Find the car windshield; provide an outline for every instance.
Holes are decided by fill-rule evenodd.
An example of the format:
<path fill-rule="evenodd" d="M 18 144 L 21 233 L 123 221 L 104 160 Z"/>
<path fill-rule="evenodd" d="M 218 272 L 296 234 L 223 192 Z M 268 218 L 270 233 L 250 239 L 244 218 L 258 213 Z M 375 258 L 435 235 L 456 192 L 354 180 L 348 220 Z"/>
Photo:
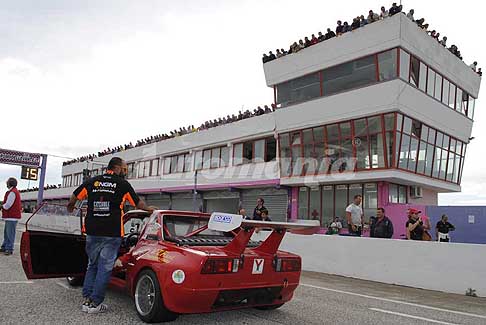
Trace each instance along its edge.
<path fill-rule="evenodd" d="M 169 233 L 170 237 L 185 237 L 193 232 L 193 236 L 225 236 L 224 232 L 215 231 L 207 229 L 209 219 L 205 218 L 197 217 L 184 216 L 168 215 L 163 216 L 164 232 Z"/>

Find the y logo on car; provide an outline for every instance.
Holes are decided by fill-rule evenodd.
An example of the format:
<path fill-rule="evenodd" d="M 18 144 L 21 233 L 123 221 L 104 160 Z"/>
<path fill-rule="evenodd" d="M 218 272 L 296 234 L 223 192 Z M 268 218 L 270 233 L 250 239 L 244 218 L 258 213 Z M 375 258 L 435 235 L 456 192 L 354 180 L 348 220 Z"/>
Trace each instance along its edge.
<path fill-rule="evenodd" d="M 262 274 L 263 272 L 264 263 L 264 259 L 254 259 L 252 274 Z"/>

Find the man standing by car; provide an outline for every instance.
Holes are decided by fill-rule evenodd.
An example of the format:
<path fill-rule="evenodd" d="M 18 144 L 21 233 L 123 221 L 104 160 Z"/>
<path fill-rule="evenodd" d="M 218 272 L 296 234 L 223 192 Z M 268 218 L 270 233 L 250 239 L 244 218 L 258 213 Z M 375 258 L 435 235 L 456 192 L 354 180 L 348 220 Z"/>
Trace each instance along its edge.
<path fill-rule="evenodd" d="M 384 208 L 378 208 L 376 214 L 376 218 L 372 218 L 371 222 L 370 231 L 370 237 L 377 238 L 392 238 L 393 234 L 393 225 L 390 219 L 385 216 L 385 212 Z"/>
<path fill-rule="evenodd" d="M 4 233 L 4 238 L 0 250 L 4 255 L 12 255 L 13 253 L 16 231 L 16 227 L 18 222 L 21 217 L 22 210 L 20 193 L 17 189 L 17 180 L 12 177 L 7 180 L 6 186 L 7 185 L 8 190 L 5 194 L 2 207 L 1 206 L 2 214 L 2 218 L 5 222 Z"/>
<path fill-rule="evenodd" d="M 94 313 L 106 312 L 107 306 L 103 302 L 107 285 L 110 279 L 112 270 L 116 259 L 124 232 L 123 225 L 123 207 L 126 202 L 140 209 L 146 209 L 145 203 L 138 196 L 130 184 L 124 179 L 127 172 L 127 165 L 120 157 L 115 157 L 110 160 L 105 174 L 93 177 L 77 188 L 73 193 L 67 207 L 69 212 L 73 211 L 77 201 L 87 200 L 87 212 L 85 221 L 86 243 L 86 251 L 88 258 L 88 265 L 83 287 L 83 293 L 84 301 L 82 306 L 83 312 Z"/>
<path fill-rule="evenodd" d="M 353 201 L 346 209 L 346 218 L 348 225 L 349 234 L 356 236 L 361 236 L 362 232 L 363 219 L 364 215 L 361 207 L 362 197 L 361 195 L 355 195 Z"/>

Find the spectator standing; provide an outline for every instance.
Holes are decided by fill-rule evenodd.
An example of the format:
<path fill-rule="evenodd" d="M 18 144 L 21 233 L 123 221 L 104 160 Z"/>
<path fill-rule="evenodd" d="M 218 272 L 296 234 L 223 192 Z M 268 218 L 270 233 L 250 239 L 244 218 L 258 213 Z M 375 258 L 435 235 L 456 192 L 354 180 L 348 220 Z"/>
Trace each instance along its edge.
<path fill-rule="evenodd" d="M 268 60 L 269 61 L 275 60 L 276 58 L 275 53 L 274 55 L 272 51 L 269 51 Z"/>
<path fill-rule="evenodd" d="M 321 42 L 325 40 L 326 39 L 324 35 L 323 36 L 322 32 L 319 32 L 318 35 L 318 42 Z"/>
<path fill-rule="evenodd" d="M 360 28 L 360 24 L 359 17 L 355 18 L 354 18 L 352 23 L 351 26 L 351 30 L 355 30 L 359 28 Z"/>
<path fill-rule="evenodd" d="M 362 199 L 362 195 L 355 195 L 353 201 L 346 209 L 346 221 L 347 219 L 349 233 L 357 236 L 361 236 L 362 232 L 362 228 L 364 215 L 361 205 Z"/>
<path fill-rule="evenodd" d="M 350 25 L 347 24 L 349 23 L 345 21 L 343 24 L 343 28 L 342 31 L 343 29 L 342 33 L 344 33 L 348 32 L 352 30 Z"/>
<path fill-rule="evenodd" d="M 261 212 L 264 210 L 266 210 L 268 215 L 268 211 L 264 205 L 264 199 L 260 197 L 260 198 L 257 199 L 257 205 L 254 210 L 253 216 L 253 220 L 262 220 Z"/>
<path fill-rule="evenodd" d="M 246 211 L 244 208 L 240 208 L 238 212 L 238 214 L 242 216 L 244 220 L 248 220 L 251 219 L 247 216 Z"/>
<path fill-rule="evenodd" d="M 410 9 L 408 15 L 407 13 L 407 18 L 414 22 L 415 21 L 414 18 L 414 9 Z"/>
<path fill-rule="evenodd" d="M 410 240 L 423 240 L 424 230 L 423 223 L 421 219 L 420 219 L 418 215 L 421 211 L 414 209 L 410 209 L 409 212 L 409 219 L 406 223 L 407 235 L 407 239 Z"/>
<path fill-rule="evenodd" d="M 480 77 L 482 77 L 482 70 L 480 67 L 477 72 Z"/>
<path fill-rule="evenodd" d="M 364 15 L 361 15 L 359 18 L 360 27 L 362 27 L 368 24 L 368 20 L 366 19 L 365 19 Z"/>
<path fill-rule="evenodd" d="M 370 232 L 370 237 L 377 238 L 392 238 L 394 230 L 393 228 L 393 224 L 389 218 L 385 216 L 385 208 L 378 208 L 376 213 L 376 217 L 371 219 Z"/>
<path fill-rule="evenodd" d="M 382 20 L 389 17 L 389 11 L 384 8 L 386 7 L 382 6 L 381 9 L 380 15 L 380 19 L 382 19 Z"/>
<path fill-rule="evenodd" d="M 85 219 L 86 241 L 86 252 L 89 259 L 82 292 L 84 300 L 82 307 L 83 311 L 92 314 L 107 312 L 108 307 L 103 302 L 105 297 L 105 293 L 119 249 L 124 232 L 122 218 L 123 214 L 122 210 L 125 202 L 140 209 L 146 209 L 145 203 L 138 196 L 132 187 L 125 179 L 128 168 L 126 163 L 120 157 L 114 157 L 109 162 L 106 173 L 89 179 L 74 191 L 67 206 L 69 212 L 73 211 L 77 201 L 88 200 L 87 214 Z"/>
<path fill-rule="evenodd" d="M 314 45 L 318 43 L 319 41 L 317 37 L 316 38 L 315 34 L 312 34 L 311 41 L 311 45 Z"/>
<path fill-rule="evenodd" d="M 326 40 L 331 38 L 336 37 L 336 33 L 329 28 L 327 28 L 327 34 L 326 32 L 325 38 Z"/>
<path fill-rule="evenodd" d="M 369 24 L 377 21 L 380 19 L 378 15 L 379 14 L 374 13 L 372 9 L 371 11 L 370 9 L 369 14 L 367 18 L 367 21 Z"/>
<path fill-rule="evenodd" d="M 12 255 L 14 250 L 14 246 L 16 233 L 16 229 L 18 221 L 20 220 L 22 211 L 21 196 L 17 188 L 17 180 L 12 177 L 7 180 L 6 185 L 8 190 L 5 194 L 2 207 L 1 205 L 2 214 L 2 218 L 5 222 L 4 229 L 4 235 L 3 242 L 1 246 L 0 251 L 5 255 Z"/>
<path fill-rule="evenodd" d="M 270 60 L 269 59 L 266 53 L 264 53 L 262 58 L 262 62 L 265 63 L 266 63 Z M 171 132 L 172 134 L 172 131 Z"/>
<path fill-rule="evenodd" d="M 439 43 L 443 46 L 445 47 L 447 46 L 446 42 L 447 44 L 447 38 L 445 35 Z"/>
<path fill-rule="evenodd" d="M 445 214 L 443 214 L 440 221 L 436 223 L 436 235 L 437 241 L 442 242 L 449 242 L 450 240 L 449 232 L 455 230 L 455 228 L 452 224 L 448 222 L 448 216 Z"/>
<path fill-rule="evenodd" d="M 304 47 L 306 48 L 311 46 L 312 44 L 308 37 L 305 37 L 304 40 Z"/>
<path fill-rule="evenodd" d="M 477 64 L 478 64 L 475 60 L 469 67 L 474 71 L 476 72 L 477 70 Z"/>
<path fill-rule="evenodd" d="M 339 36 L 342 34 L 343 34 L 343 26 L 341 21 L 339 19 L 337 22 L 337 26 L 335 32 L 336 35 Z"/>

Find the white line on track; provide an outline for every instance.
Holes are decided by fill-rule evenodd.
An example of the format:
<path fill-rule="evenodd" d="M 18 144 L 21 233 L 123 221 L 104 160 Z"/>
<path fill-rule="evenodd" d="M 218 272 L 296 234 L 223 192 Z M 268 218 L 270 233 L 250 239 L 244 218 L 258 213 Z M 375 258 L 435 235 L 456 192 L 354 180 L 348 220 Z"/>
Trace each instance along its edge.
<path fill-rule="evenodd" d="M 449 325 L 457 325 L 457 324 L 446 322 L 436 320 L 422 317 L 406 314 L 391 311 L 375 308 L 369 308 L 370 310 L 383 313 L 399 316 L 409 318 L 420 320 L 433 323 Z"/>
<path fill-rule="evenodd" d="M 35 282 L 31 281 L 1 281 L 0 284 L 32 284 Z"/>
<path fill-rule="evenodd" d="M 345 291 L 334 289 L 301 283 L 300 285 L 303 286 L 318 289 L 355 296 L 364 298 L 371 299 L 399 304 L 411 306 L 426 309 L 437 311 L 446 312 L 459 315 L 478 318 L 482 319 L 486 319 L 486 315 L 482 315 L 452 310 L 435 307 L 413 303 L 396 300 L 372 296 L 361 294 Z"/>
<path fill-rule="evenodd" d="M 68 285 L 64 283 L 60 282 L 56 282 L 56 284 L 68 290 L 72 290 L 74 288 L 72 288 Z"/>

